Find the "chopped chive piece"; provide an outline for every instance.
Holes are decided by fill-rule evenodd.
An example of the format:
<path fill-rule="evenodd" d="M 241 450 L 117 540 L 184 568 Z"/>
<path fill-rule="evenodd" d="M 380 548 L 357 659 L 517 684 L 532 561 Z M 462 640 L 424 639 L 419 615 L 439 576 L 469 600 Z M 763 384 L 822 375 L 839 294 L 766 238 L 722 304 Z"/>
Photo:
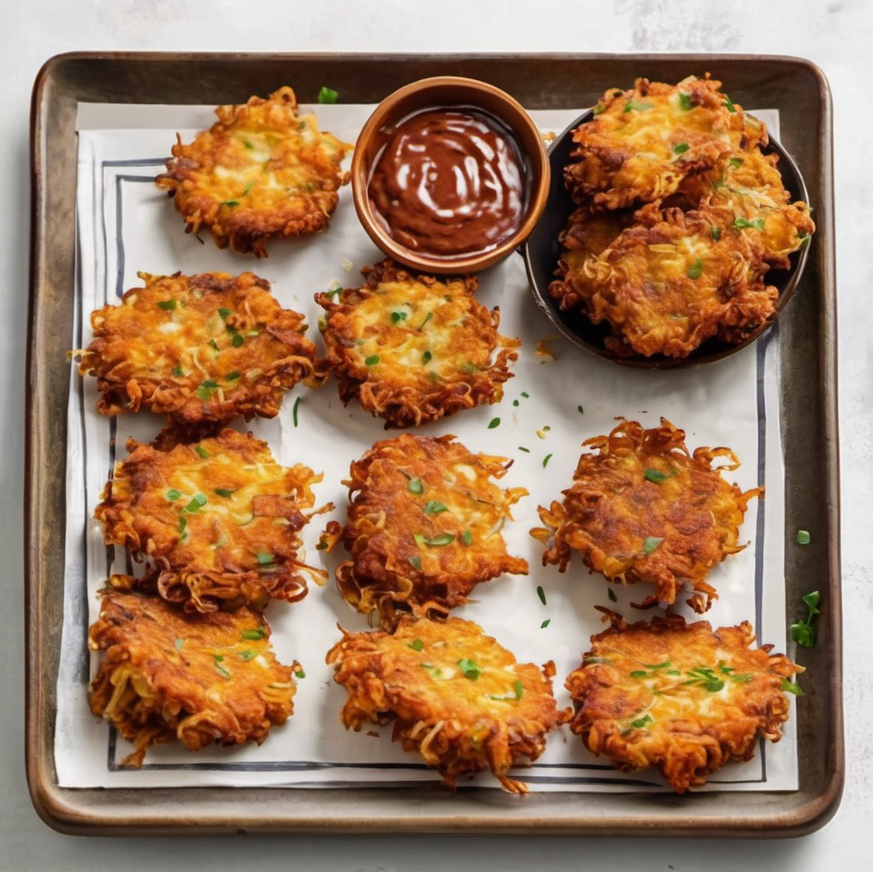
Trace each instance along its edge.
<path fill-rule="evenodd" d="M 225 376 L 225 381 L 234 381 L 239 379 L 241 375 L 239 371 L 233 371 Z"/>
<path fill-rule="evenodd" d="M 423 363 L 429 363 L 432 358 L 432 352 L 429 350 L 425 350 L 422 355 L 422 359 Z"/>
<path fill-rule="evenodd" d="M 207 503 L 207 499 L 205 495 L 201 493 L 196 493 L 182 511 L 192 513 L 197 511 Z"/>
<path fill-rule="evenodd" d="M 242 630 L 241 637 L 245 640 L 252 641 L 264 639 L 268 634 L 265 629 L 261 627 L 257 628 Z"/>
<path fill-rule="evenodd" d="M 612 587 L 608 587 L 607 592 L 608 598 L 613 602 L 617 602 L 617 596 L 615 592 Z"/>
<path fill-rule="evenodd" d="M 244 661 L 249 661 L 255 658 L 258 652 L 252 649 L 246 649 L 238 653 L 239 657 Z"/>
<path fill-rule="evenodd" d="M 218 660 L 219 655 L 216 655 L 215 670 L 224 678 L 229 680 L 231 678 L 231 674 L 228 671 Z"/>
<path fill-rule="evenodd" d="M 200 445 L 195 445 L 194 448 L 195 452 L 202 458 L 208 458 L 209 454 L 208 454 L 207 450 Z"/>
<path fill-rule="evenodd" d="M 305 670 L 301 667 L 301 668 L 295 671 L 294 674 L 298 679 L 304 679 L 306 676 Z"/>
<path fill-rule="evenodd" d="M 650 715 L 647 714 L 642 717 L 634 720 L 629 723 L 631 727 L 639 729 L 644 727 L 653 722 L 653 720 Z"/>
<path fill-rule="evenodd" d="M 473 539 L 472 533 L 469 529 L 465 529 L 461 535 L 461 540 L 464 545 L 468 546 L 472 545 Z"/>
<path fill-rule="evenodd" d="M 422 322 L 417 329 L 418 331 L 422 331 L 426 324 L 431 320 L 433 316 L 433 312 L 428 312 L 426 316 Z"/>
<path fill-rule="evenodd" d="M 522 446 L 518 446 L 518 450 L 519 450 L 525 453 L 530 453 L 530 449 L 527 448 Z"/>
<path fill-rule="evenodd" d="M 364 362 L 366 366 L 374 366 L 380 362 L 380 357 L 378 354 L 374 354 L 367 357 Z"/>
<path fill-rule="evenodd" d="M 257 553 L 257 560 L 260 565 L 268 565 L 274 563 L 274 556 L 271 552 L 259 551 Z"/>
<path fill-rule="evenodd" d="M 407 485 L 407 490 L 411 493 L 418 495 L 422 494 L 424 490 L 424 486 L 421 479 L 416 478 L 414 479 L 410 479 Z"/>
<path fill-rule="evenodd" d="M 407 646 L 414 650 L 419 652 L 423 650 L 424 644 L 421 639 L 415 639 L 411 642 Z"/>
<path fill-rule="evenodd" d="M 217 389 L 218 385 L 216 381 L 212 379 L 208 379 L 201 382 L 200 386 L 204 388 L 210 389 Z"/>
<path fill-rule="evenodd" d="M 514 399 L 512 404 L 513 404 L 514 407 L 518 407 L 520 404 L 518 399 Z"/>
<path fill-rule="evenodd" d="M 637 678 L 642 678 L 649 677 L 649 673 L 644 670 L 634 670 L 629 673 L 630 677 Z"/>
<path fill-rule="evenodd" d="M 244 338 L 242 334 L 238 332 L 234 332 L 232 336 L 231 341 L 232 347 L 237 348 L 241 347 L 244 343 Z"/>
<path fill-rule="evenodd" d="M 713 225 L 710 232 L 711 238 L 716 241 L 720 240 L 721 236 L 721 230 L 718 226 Z"/>
<path fill-rule="evenodd" d="M 522 698 L 524 689 L 523 684 L 521 680 L 516 680 L 513 685 L 514 692 L 516 700 L 520 700 Z"/>
<path fill-rule="evenodd" d="M 232 208 L 239 205 L 239 200 L 228 200 L 222 202 L 221 205 L 227 206 Z"/>
<path fill-rule="evenodd" d="M 736 109 L 735 105 L 728 95 L 724 95 L 725 97 L 724 105 L 731 114 L 736 113 Z"/>
<path fill-rule="evenodd" d="M 417 570 L 421 570 L 422 566 L 420 556 L 413 556 L 409 558 L 409 562 L 412 567 Z"/>
<path fill-rule="evenodd" d="M 752 228 L 760 230 L 764 230 L 764 219 L 760 218 L 750 221 L 742 217 L 737 217 L 734 221 L 733 226 L 737 229 L 748 229 Z"/>
<path fill-rule="evenodd" d="M 233 495 L 234 491 L 230 489 L 220 488 L 216 488 L 214 491 L 216 494 L 224 498 L 229 498 Z"/>
<path fill-rule="evenodd" d="M 488 425 L 488 429 L 493 429 L 500 425 L 501 421 L 500 417 L 495 417 L 490 421 Z"/>
<path fill-rule="evenodd" d="M 522 397 L 527 399 L 530 395 L 526 391 L 522 391 L 520 395 Z"/>
<path fill-rule="evenodd" d="M 542 462 L 542 465 L 544 469 L 548 464 L 553 455 L 553 454 L 549 453 L 551 454 L 546 455 Z"/>
<path fill-rule="evenodd" d="M 184 372 L 181 366 L 176 366 L 172 371 L 172 375 L 176 377 L 184 377 Z"/>
<path fill-rule="evenodd" d="M 650 537 L 645 538 L 643 545 L 643 550 L 646 554 L 650 554 L 659 547 L 664 540 L 664 537 Z"/>
<path fill-rule="evenodd" d="M 419 533 L 414 533 L 413 537 L 416 544 L 421 550 L 426 544 L 426 538 L 423 534 Z"/>
<path fill-rule="evenodd" d="M 547 604 L 546 596 L 543 587 L 539 584 L 536 589 L 537 594 L 542 604 L 545 605 Z"/>
<path fill-rule="evenodd" d="M 678 95 L 681 108 L 685 111 L 689 111 L 694 108 L 691 98 L 689 94 L 683 92 L 679 92 Z"/>
<path fill-rule="evenodd" d="M 684 153 L 689 150 L 690 147 L 688 143 L 678 143 L 672 149 L 674 154 L 679 155 Z"/>
<path fill-rule="evenodd" d="M 653 104 L 646 101 L 635 102 L 629 100 L 625 106 L 623 112 L 628 113 L 632 111 L 646 111 L 653 108 Z"/>
<path fill-rule="evenodd" d="M 453 534 L 447 533 L 443 533 L 425 540 L 425 544 L 432 547 L 439 547 L 447 545 L 454 541 L 455 537 Z"/>
<path fill-rule="evenodd" d="M 448 507 L 440 501 L 433 500 L 429 500 L 425 503 L 424 510 L 425 514 L 437 514 L 448 511 Z"/>
<path fill-rule="evenodd" d="M 733 169 L 739 168 L 744 162 L 743 158 L 739 157 L 735 157 L 730 159 L 729 164 Z"/>
<path fill-rule="evenodd" d="M 577 409 L 580 414 L 584 414 L 584 409 L 582 405 L 578 405 L 577 408 Z"/>
<path fill-rule="evenodd" d="M 796 696 L 803 696 L 804 693 L 800 686 L 786 678 L 783 678 L 781 685 L 781 689 Z"/>
<path fill-rule="evenodd" d="M 157 304 L 159 308 L 166 311 L 175 310 L 177 306 L 177 300 L 173 299 L 161 301 L 160 300 Z"/>
<path fill-rule="evenodd" d="M 298 425 L 298 411 L 301 400 L 301 397 L 297 396 L 293 405 L 292 414 L 293 426 L 296 428 Z"/>
<path fill-rule="evenodd" d="M 177 500 L 181 497 L 181 493 L 176 489 L 171 489 L 166 492 L 166 496 L 168 500 L 172 502 Z"/>
<path fill-rule="evenodd" d="M 219 352 L 219 349 L 217 344 L 214 338 L 209 340 L 209 345 L 212 347 L 215 352 Z"/>
<path fill-rule="evenodd" d="M 178 527 L 179 532 L 183 537 L 187 534 L 185 533 L 187 525 L 187 518 L 183 515 L 180 519 Z"/>
<path fill-rule="evenodd" d="M 546 619 L 541 623 L 540 628 L 544 628 L 548 627 L 550 623 L 550 619 Z"/>
<path fill-rule="evenodd" d="M 317 101 L 322 104 L 333 104 L 337 102 L 338 98 L 338 92 L 325 86 L 322 86 L 319 91 L 317 97 Z"/>
<path fill-rule="evenodd" d="M 703 269 L 701 258 L 697 258 L 690 268 L 689 267 L 686 273 L 687 277 L 695 280 L 701 277 Z"/>
<path fill-rule="evenodd" d="M 658 470 L 647 468 L 644 473 L 645 479 L 654 483 L 660 484 L 668 478 L 668 475 Z"/>
<path fill-rule="evenodd" d="M 475 662 L 476 661 L 466 658 L 464 658 L 458 661 L 458 665 L 466 677 L 475 682 L 481 674 L 482 670 Z"/>
<path fill-rule="evenodd" d="M 806 545 L 810 543 L 811 539 L 810 533 L 805 530 L 798 530 L 796 534 L 796 543 L 802 545 Z"/>
<path fill-rule="evenodd" d="M 217 311 L 221 318 L 224 320 L 231 314 L 232 314 L 232 310 L 224 307 L 219 307 Z"/>

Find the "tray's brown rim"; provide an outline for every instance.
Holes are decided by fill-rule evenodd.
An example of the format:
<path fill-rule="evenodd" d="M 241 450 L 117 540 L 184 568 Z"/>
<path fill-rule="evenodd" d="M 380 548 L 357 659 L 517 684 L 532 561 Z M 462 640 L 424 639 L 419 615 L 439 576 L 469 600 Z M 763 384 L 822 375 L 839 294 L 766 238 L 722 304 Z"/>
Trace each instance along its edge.
<path fill-rule="evenodd" d="M 31 110 L 31 163 L 32 187 L 30 307 L 28 333 L 25 486 L 26 621 L 28 649 L 26 665 L 26 770 L 34 807 L 46 823 L 62 832 L 82 834 L 265 832 L 444 832 L 603 835 L 725 836 L 765 837 L 805 835 L 829 821 L 839 805 L 843 782 L 841 627 L 839 579 L 839 495 L 836 386 L 837 363 L 830 92 L 824 74 L 806 59 L 780 56 L 740 55 L 485 54 L 481 55 L 252 54 L 71 52 L 47 60 L 35 81 Z M 488 792 L 471 791 L 452 796 L 437 788 L 392 794 L 391 790 L 277 790 L 189 788 L 168 789 L 60 789 L 53 766 L 53 713 L 49 654 L 57 644 L 57 627 L 48 625 L 47 598 L 52 594 L 46 573 L 51 533 L 44 522 L 54 480 L 46 480 L 56 445 L 65 445 L 65 421 L 53 419 L 44 386 L 48 320 L 41 304 L 60 290 L 52 286 L 45 228 L 49 192 L 46 177 L 46 98 L 54 87 L 65 91 L 61 99 L 76 101 L 75 87 L 64 80 L 64 66 L 107 61 L 131 65 L 167 62 L 242 64 L 257 62 L 333 63 L 360 62 L 433 68 L 437 73 L 454 64 L 580 63 L 615 62 L 631 65 L 747 63 L 793 65 L 814 77 L 821 107 L 817 141 L 823 172 L 818 195 L 818 313 L 821 317 L 816 362 L 823 393 L 819 414 L 825 478 L 821 510 L 827 532 L 825 551 L 827 609 L 819 618 L 820 644 L 834 662 L 827 687 L 829 736 L 823 782 L 793 793 L 701 794 L 688 798 L 626 794 L 597 795 L 595 805 L 579 814 L 568 795 L 584 805 L 585 794 L 534 794 L 519 804 Z M 723 813 L 725 797 L 741 797 L 743 812 Z M 769 802 L 783 805 L 777 812 L 761 806 Z"/>

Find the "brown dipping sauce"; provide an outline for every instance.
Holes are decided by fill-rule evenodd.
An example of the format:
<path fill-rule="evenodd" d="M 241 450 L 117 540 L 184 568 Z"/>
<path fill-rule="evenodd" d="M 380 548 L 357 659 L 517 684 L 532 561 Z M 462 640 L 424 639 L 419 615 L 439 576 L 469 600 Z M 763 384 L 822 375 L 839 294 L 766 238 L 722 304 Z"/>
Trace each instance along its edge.
<path fill-rule="evenodd" d="M 392 238 L 411 250 L 445 258 L 493 249 L 515 232 L 522 223 L 525 197 L 524 159 L 514 135 L 496 118 L 473 108 L 428 109 L 405 118 L 392 129 L 374 164 L 368 187 L 368 197 Z"/>

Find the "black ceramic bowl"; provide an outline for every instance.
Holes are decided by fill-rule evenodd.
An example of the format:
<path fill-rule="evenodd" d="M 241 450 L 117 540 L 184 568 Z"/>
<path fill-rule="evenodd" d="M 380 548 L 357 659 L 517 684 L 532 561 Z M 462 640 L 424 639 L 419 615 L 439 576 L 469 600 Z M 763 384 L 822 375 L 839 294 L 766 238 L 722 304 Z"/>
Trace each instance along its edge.
<path fill-rule="evenodd" d="M 563 170 L 571 161 L 571 152 L 574 148 L 572 130 L 594 118 L 593 110 L 588 110 L 568 126 L 552 143 L 548 152 L 551 169 L 550 187 L 544 212 L 522 249 L 529 281 L 537 306 L 561 333 L 579 347 L 600 357 L 630 367 L 653 369 L 681 368 L 700 365 L 723 359 L 748 346 L 770 327 L 787 303 L 797 285 L 807 259 L 809 240 L 790 256 L 791 266 L 788 270 L 771 269 L 766 274 L 766 282 L 779 290 L 774 316 L 758 330 L 739 344 L 729 344 L 713 339 L 707 340 L 686 358 L 674 358 L 663 355 L 645 356 L 641 355 L 621 356 L 609 351 L 603 342 L 611 333 L 608 323 L 593 324 L 582 310 L 577 309 L 562 311 L 548 289 L 551 282 L 555 280 L 558 262 L 564 250 L 559 241 L 559 237 L 576 207 L 564 185 Z M 800 200 L 809 203 L 807 190 L 797 165 L 780 144 L 771 137 L 765 152 L 779 155 L 778 168 L 792 201 Z"/>

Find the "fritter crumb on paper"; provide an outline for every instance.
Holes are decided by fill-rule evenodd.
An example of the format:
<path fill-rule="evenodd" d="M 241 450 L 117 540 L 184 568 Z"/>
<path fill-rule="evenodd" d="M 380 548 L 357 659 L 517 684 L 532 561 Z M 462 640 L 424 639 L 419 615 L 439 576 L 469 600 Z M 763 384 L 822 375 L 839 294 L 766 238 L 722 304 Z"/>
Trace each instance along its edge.
<path fill-rule="evenodd" d="M 337 301 L 332 293 L 318 293 L 314 299 L 326 310 L 321 326 L 328 354 L 320 366 L 336 375 L 342 402 L 357 398 L 363 409 L 386 420 L 386 427 L 418 426 L 475 406 L 498 402 L 503 396 L 502 384 L 512 376 L 508 365 L 517 358 L 518 341 L 498 334 L 499 311 L 490 311 L 473 296 L 478 284 L 474 276 L 441 279 L 412 273 L 387 260 L 364 270 L 365 285 L 340 291 Z"/>
<path fill-rule="evenodd" d="M 302 463 L 286 469 L 275 461 L 266 442 L 225 428 L 218 435 L 163 451 L 129 440 L 127 457 L 116 466 L 114 477 L 107 484 L 94 516 L 103 523 L 105 542 L 127 547 L 136 559 L 144 559 L 158 571 L 140 582 L 170 602 L 183 605 L 187 610 L 212 611 L 218 608 L 231 609 L 243 604 L 262 609 L 271 597 L 295 603 L 307 594 L 307 575 L 317 577 L 318 571 L 300 562 L 301 539 L 298 534 L 310 518 L 315 501 L 312 486 L 322 479 Z M 333 506 L 329 504 L 315 512 L 329 511 Z"/>
<path fill-rule="evenodd" d="M 95 375 L 100 395 L 96 409 L 107 416 L 146 408 L 157 414 L 168 414 L 178 427 L 200 428 L 225 422 L 235 417 L 273 417 L 278 413 L 284 391 L 305 380 L 312 384 L 316 346 L 303 335 L 306 328 L 302 314 L 282 308 L 270 291 L 270 284 L 249 271 L 235 277 L 225 273 L 161 276 L 140 272 L 144 286 L 128 289 L 118 305 L 106 305 L 91 314 L 94 338 L 81 356 L 80 373 Z"/>
<path fill-rule="evenodd" d="M 570 727 L 594 754 L 605 754 L 620 771 L 634 771 L 655 765 L 678 794 L 704 785 L 708 777 L 727 763 L 752 759 L 759 736 L 777 742 L 790 711 L 783 684 L 801 670 L 783 654 L 771 654 L 772 644 L 751 648 L 756 639 L 748 622 L 713 630 L 706 620 L 688 624 L 676 614 L 628 625 L 618 614 L 601 608 L 613 626 L 594 636 L 580 666 L 567 677 L 566 686 L 574 700 L 575 713 Z"/>
<path fill-rule="evenodd" d="M 514 657 L 472 622 L 452 617 L 441 623 L 403 616 L 394 635 L 382 631 L 348 633 L 328 652 L 327 662 L 335 667 L 335 681 L 347 688 L 349 695 L 340 715 L 344 726 L 358 731 L 367 724 L 393 724 L 393 741 L 401 741 L 405 751 L 418 751 L 429 766 L 436 768 L 446 784 L 454 789 L 457 779 L 490 769 L 509 793 L 527 793 L 527 785 L 507 774 L 519 762 L 536 760 L 545 748 L 546 735 L 569 718 L 569 711 L 559 711 L 551 691 L 552 663 L 541 669 L 530 663 L 517 663 Z"/>
<path fill-rule="evenodd" d="M 320 132 L 315 115 L 297 115 L 298 104 L 293 89 L 283 86 L 266 100 L 253 95 L 245 104 L 220 106 L 215 110 L 219 121 L 185 145 L 178 136 L 167 164 L 167 172 L 157 176 L 156 185 L 174 195 L 175 204 L 186 222 L 186 232 L 197 233 L 202 225 L 209 229 L 217 246 L 266 258 L 266 242 L 271 238 L 292 237 L 325 229 L 338 202 L 338 189 L 349 180 L 348 173 L 341 172 L 340 164 L 351 146 L 327 132 Z"/>
<path fill-rule="evenodd" d="M 205 615 L 176 610 L 159 599 L 137 593 L 105 592 L 99 616 L 88 632 L 90 650 L 105 652 L 89 690 L 89 702 L 93 714 L 110 722 L 136 748 L 122 763 L 139 769 L 149 746 L 177 740 L 190 750 L 197 751 L 214 742 L 225 746 L 264 741 L 273 725 L 282 725 L 292 715 L 295 686 L 292 674 L 301 667 L 295 662 L 286 667 L 277 662 L 269 642 L 270 629 L 263 618 L 244 608 L 231 612 L 215 612 Z"/>
<path fill-rule="evenodd" d="M 662 417 L 660 427 L 645 429 L 637 422 L 622 420 L 608 436 L 593 437 L 582 444 L 591 450 L 580 455 L 572 486 L 564 492 L 563 502 L 553 501 L 549 507 L 539 506 L 540 521 L 547 526 L 530 531 L 545 545 L 543 564 L 555 564 L 564 572 L 575 550 L 592 572 L 599 572 L 612 582 L 653 584 L 654 589 L 638 607 L 672 606 L 683 586 L 695 591 L 687 602 L 698 614 L 707 610 L 718 592 L 705 580 L 710 570 L 724 558 L 743 549 L 738 543 L 739 529 L 750 499 L 763 496 L 763 487 L 743 491 L 723 478 L 721 472 L 736 469 L 740 463 L 730 448 L 698 448 L 691 454 L 685 444 L 685 433 Z"/>
<path fill-rule="evenodd" d="M 511 517 L 510 507 L 528 492 L 523 488 L 501 489 L 493 480 L 502 478 L 511 464 L 503 457 L 472 453 L 451 435 L 431 438 L 405 433 L 395 438 L 379 441 L 350 467 L 350 504 L 341 540 L 352 557 L 337 568 L 338 585 L 345 599 L 366 615 L 376 609 L 383 626 L 391 629 L 404 611 L 431 617 L 445 616 L 449 610 L 466 602 L 475 585 L 506 572 L 524 574 L 529 570 L 526 559 L 508 556 L 500 528 Z"/>

